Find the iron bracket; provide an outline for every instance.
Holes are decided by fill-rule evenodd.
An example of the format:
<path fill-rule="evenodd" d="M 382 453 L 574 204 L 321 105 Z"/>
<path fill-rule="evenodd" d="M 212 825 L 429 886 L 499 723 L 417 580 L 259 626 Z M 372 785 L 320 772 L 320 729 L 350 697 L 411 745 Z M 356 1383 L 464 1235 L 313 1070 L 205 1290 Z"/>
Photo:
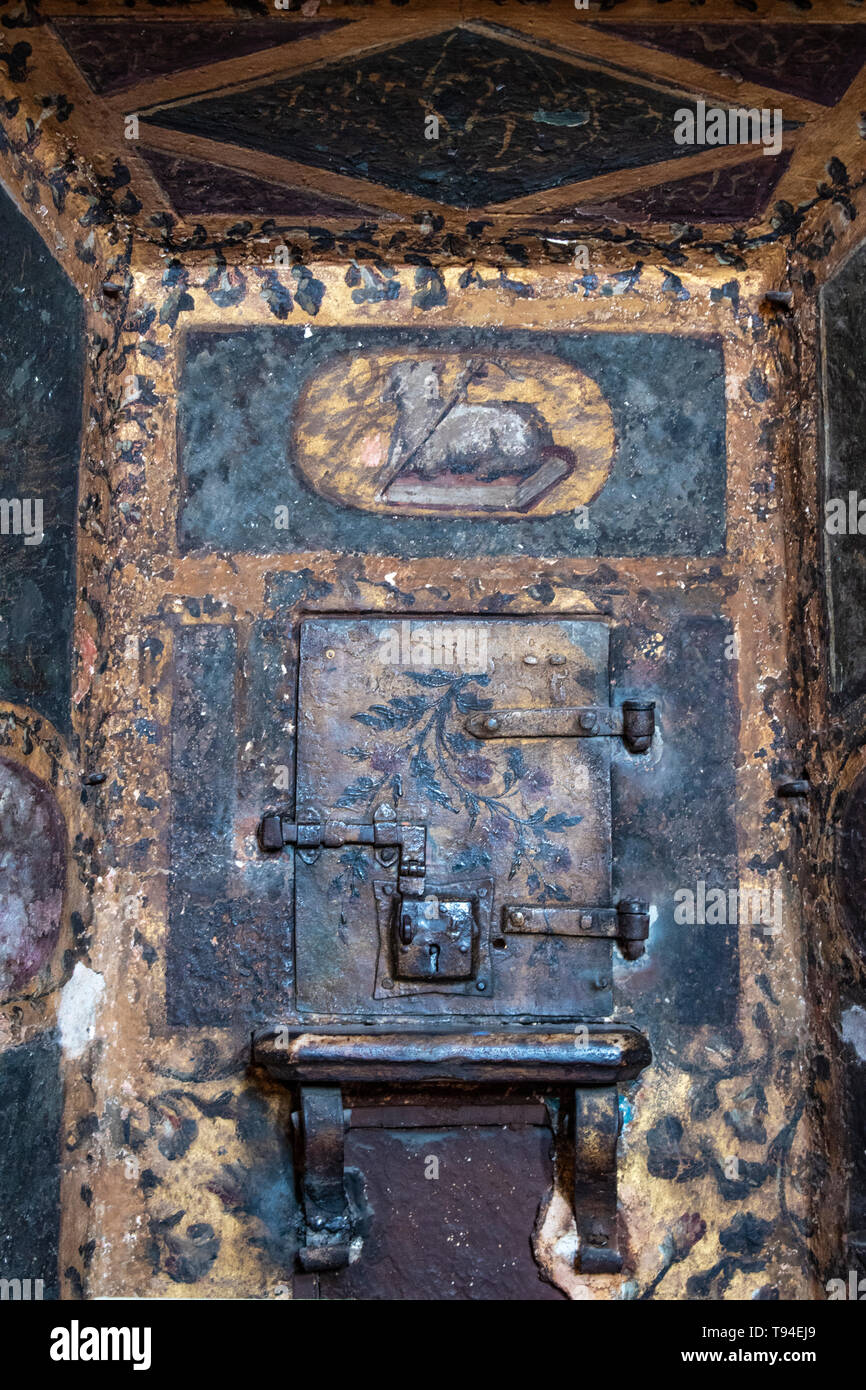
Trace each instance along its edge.
<path fill-rule="evenodd" d="M 579 1087 L 574 1092 L 573 1136 L 574 1170 L 574 1210 L 577 1228 L 578 1244 L 575 1267 L 578 1272 L 589 1274 L 618 1273 L 622 1267 L 622 1258 L 618 1246 L 617 1223 L 617 1143 L 621 1125 L 617 1089 L 614 1085 L 592 1089 Z"/>
<path fill-rule="evenodd" d="M 361 1233 L 345 1178 L 343 1089 L 395 1083 L 429 1091 L 431 1086 L 491 1084 L 566 1092 L 573 1100 L 565 1136 L 573 1161 L 573 1200 L 578 1242 L 574 1268 L 585 1274 L 620 1272 L 622 1264 L 617 1232 L 617 1149 L 620 1126 L 617 1082 L 636 1078 L 650 1061 L 649 1044 L 635 1028 L 592 1024 L 568 1027 L 473 1028 L 461 1033 L 446 1029 L 353 1032 L 277 1027 L 253 1039 L 253 1059 L 275 1079 L 298 1086 L 301 1099 L 298 1132 L 305 1238 L 299 1258 L 306 1272 L 344 1268 Z"/>
<path fill-rule="evenodd" d="M 354 1232 L 345 1185 L 344 1152 L 345 1131 L 342 1092 L 340 1086 L 301 1086 L 300 1091 L 300 1108 L 296 1117 L 302 1188 L 302 1202 L 305 1240 L 299 1251 L 299 1260 L 304 1270 L 314 1272 L 339 1269 L 348 1264 Z"/>

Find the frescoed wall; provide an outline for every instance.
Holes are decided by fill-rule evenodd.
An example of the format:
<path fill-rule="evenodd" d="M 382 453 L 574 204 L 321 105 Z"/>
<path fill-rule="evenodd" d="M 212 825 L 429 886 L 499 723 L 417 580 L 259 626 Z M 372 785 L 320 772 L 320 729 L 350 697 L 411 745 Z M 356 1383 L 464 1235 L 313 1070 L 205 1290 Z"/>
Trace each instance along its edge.
<path fill-rule="evenodd" d="M 0 550 L 2 605 L 0 612 L 0 1010 L 3 1019 L 0 1082 L 3 1165 L 0 1242 L 0 1278 L 40 1282 L 44 1297 L 59 1297 L 60 1179 L 63 1085 L 55 1011 L 74 932 L 75 888 L 68 888 L 70 845 L 66 819 L 70 807 L 71 761 L 65 740 L 70 731 L 79 455 L 83 407 L 83 319 L 80 295 L 7 192 L 0 186 L 0 239 L 4 248 L 0 270 Z"/>
<path fill-rule="evenodd" d="M 863 1109 L 863 984 L 856 888 L 862 845 L 857 541 L 847 534 L 824 562 L 823 501 L 857 487 L 857 334 L 865 27 L 848 5 L 796 24 L 775 5 L 721 5 L 697 36 L 691 6 L 627 3 L 586 18 L 542 5 L 334 4 L 316 13 L 245 17 L 218 3 L 145 11 L 53 1 L 9 30 L 0 116 L 0 232 L 14 251 L 0 273 L 3 496 L 42 498 L 44 540 L 4 534 L 0 732 L 0 1108 L 7 1150 L 32 1180 L 0 1195 L 0 1272 L 68 1298 L 815 1299 L 858 1252 L 864 1205 L 853 1140 Z M 577 1273 L 568 1175 L 552 1144 L 562 1117 L 544 1099 L 347 1097 L 346 1163 L 364 1249 L 344 1272 L 302 1274 L 291 1091 L 253 1062 L 250 1032 L 292 1019 L 298 1002 L 293 856 L 265 856 L 256 833 L 265 810 L 292 812 L 300 725 L 332 744 L 319 759 L 359 805 L 377 783 L 467 830 L 478 872 L 495 832 L 526 854 L 513 875 L 533 904 L 554 905 L 590 878 L 587 787 L 567 775 L 580 759 L 467 743 L 462 719 L 489 697 L 488 687 L 363 669 L 328 726 L 328 682 L 307 683 L 315 719 L 298 703 L 301 623 L 354 634 L 354 625 L 439 620 L 589 626 L 608 635 L 597 671 L 510 652 L 555 706 L 590 684 L 598 701 L 655 700 L 657 735 L 645 761 L 616 749 L 598 822 L 608 839 L 612 902 L 638 884 L 652 906 L 648 949 L 595 982 L 613 1017 L 649 1038 L 653 1062 L 622 1089 L 619 1191 L 621 1274 Z M 674 110 L 697 98 L 778 107 L 785 117 L 780 154 L 676 145 L 669 136 Z M 345 847 L 321 879 L 339 931 L 339 895 L 368 889 L 369 851 Z M 458 863 L 453 826 L 430 850 Z M 429 1155 L 439 1158 L 440 1186 L 423 1177 Z"/>
<path fill-rule="evenodd" d="M 626 1279 L 576 1277 L 558 1249 L 569 1221 L 552 1174 L 538 1170 L 533 1262 L 506 1276 L 484 1275 L 483 1211 L 454 1195 L 454 1217 L 477 1253 L 461 1273 L 460 1297 L 484 1276 L 491 1296 L 752 1297 L 805 1296 L 810 1138 L 806 1097 L 790 1072 L 805 1014 L 789 951 L 767 922 L 677 921 L 677 890 L 744 882 L 785 902 L 780 938 L 797 929 L 794 889 L 782 857 L 788 822 L 774 807 L 774 782 L 788 773 L 789 708 L 783 683 L 760 695 L 743 676 L 744 661 L 781 668 L 784 618 L 778 485 L 766 441 L 780 379 L 769 341 L 755 350 L 752 303 L 720 297 L 693 338 L 690 301 L 657 299 L 663 276 L 650 270 L 623 303 L 615 341 L 604 299 L 576 311 L 567 283 L 524 273 L 544 305 L 548 357 L 579 330 L 580 368 L 597 387 L 586 411 L 612 454 L 585 502 L 598 535 L 589 554 L 557 554 L 577 532 L 574 501 L 557 516 L 554 488 L 516 519 L 462 515 L 457 486 L 501 486 L 502 478 L 479 478 L 470 454 L 448 461 L 448 495 L 394 502 L 382 513 L 353 481 L 371 436 L 380 436 L 374 467 L 387 465 L 399 408 L 388 398 L 394 327 L 372 332 L 339 267 L 315 267 L 326 292 L 315 327 L 273 330 L 255 292 L 231 307 L 250 321 L 240 332 L 190 273 L 184 290 L 196 304 L 174 328 L 159 309 L 175 288 L 144 263 L 136 274 L 129 320 L 138 324 L 127 365 L 147 388 L 123 410 L 129 444 L 116 478 L 139 477 L 136 533 L 117 538 L 123 553 L 139 554 L 147 535 L 148 566 L 124 568 L 108 629 L 133 607 L 145 617 L 134 667 L 113 717 L 113 747 L 140 796 L 100 804 L 142 950 L 139 987 L 157 1036 L 159 1089 L 138 1091 L 127 1138 L 153 1238 L 137 1279 L 203 1291 L 246 1288 L 261 1296 L 292 1277 L 295 1242 L 283 1096 L 247 1069 L 248 1031 L 280 1017 L 293 995 L 291 858 L 264 860 L 254 834 L 264 808 L 290 801 L 293 774 L 298 622 L 303 613 L 594 615 L 612 626 L 611 679 L 618 694 L 649 690 L 658 701 L 664 751 L 648 772 L 614 773 L 616 882 L 642 882 L 656 907 L 647 958 L 615 971 L 616 1014 L 647 1030 L 660 1067 L 627 1089 L 621 1198 L 630 1258 Z M 431 351 L 430 311 L 412 306 L 412 270 L 396 272 L 402 325 L 396 363 L 433 360 L 440 401 L 471 352 L 519 355 L 521 387 L 536 391 L 522 301 L 480 291 L 466 307 L 446 275 L 449 302 Z M 411 1132 L 389 1114 L 349 1135 L 349 1166 L 361 1173 L 371 1251 L 401 1250 L 401 1232 L 381 1223 L 404 1199 L 363 1172 L 389 1173 L 389 1145 L 411 1155 Z M 316 372 L 335 401 L 334 375 L 352 341 L 363 372 L 344 451 L 320 432 Z M 461 1165 L 475 1143 L 507 1184 L 527 1161 L 525 1148 L 502 1149 L 500 1128 L 466 1122 L 464 1140 L 438 1117 L 444 1156 Z M 348 1276 L 322 1276 L 321 1297 L 388 1297 L 394 1257 L 382 1254 Z M 669 453 L 669 422 L 635 407 L 662 398 L 715 456 Z M 663 367 L 673 353 L 705 375 L 695 426 Z M 616 476 L 631 477 L 631 523 L 604 496 Z M 419 1297 L 418 1271 L 405 1252 L 400 1296 Z M 522 1117 L 526 1145 L 549 1131 L 542 1115 Z M 409 478 L 416 489 L 435 485 L 438 466 Z M 671 551 L 640 540 L 640 516 Z M 303 355 L 303 395 L 296 382 L 295 346 Z M 529 547 L 530 526 L 549 539 Z M 114 1280 L 110 1262 L 92 1278 Z M 592 448 L 592 429 L 574 444 Z"/>

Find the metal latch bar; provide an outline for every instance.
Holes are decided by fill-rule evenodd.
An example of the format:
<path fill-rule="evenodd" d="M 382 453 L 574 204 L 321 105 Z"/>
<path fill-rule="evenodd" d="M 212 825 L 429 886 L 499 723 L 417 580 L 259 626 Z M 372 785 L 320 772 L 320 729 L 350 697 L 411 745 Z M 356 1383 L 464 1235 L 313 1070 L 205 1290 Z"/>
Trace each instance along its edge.
<path fill-rule="evenodd" d="M 377 808 L 372 823 L 350 823 L 334 817 L 322 818 L 315 810 L 307 809 L 298 820 L 276 813 L 263 816 L 259 826 L 259 844 L 263 851 L 274 854 L 289 845 L 295 846 L 307 862 L 313 862 L 321 848 L 338 848 L 348 844 L 369 845 L 379 851 L 383 864 L 389 852 L 398 864 L 399 891 L 411 897 L 423 896 L 425 889 L 426 863 L 426 825 L 419 822 L 398 821 L 392 808 L 384 805 Z"/>
<path fill-rule="evenodd" d="M 655 702 L 628 700 L 618 709 L 596 706 L 554 706 L 543 708 L 493 710 L 473 713 L 466 719 L 464 728 L 478 739 L 504 738 L 607 737 L 622 737 L 628 751 L 635 754 L 649 751 L 655 730 Z"/>

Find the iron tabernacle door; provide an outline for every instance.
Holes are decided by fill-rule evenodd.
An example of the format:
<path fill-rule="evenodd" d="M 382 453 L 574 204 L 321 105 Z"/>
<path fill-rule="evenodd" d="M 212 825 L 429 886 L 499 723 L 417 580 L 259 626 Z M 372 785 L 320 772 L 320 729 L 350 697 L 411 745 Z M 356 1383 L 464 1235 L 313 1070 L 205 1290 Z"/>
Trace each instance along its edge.
<path fill-rule="evenodd" d="M 508 903 L 609 905 L 611 893 L 610 738 L 483 741 L 466 730 L 468 717 L 508 706 L 608 705 L 608 632 L 603 624 L 579 621 L 442 619 L 402 621 L 372 619 L 309 619 L 302 627 L 297 755 L 297 806 L 368 824 L 384 804 L 407 822 L 426 824 L 427 889 L 421 902 L 407 901 L 416 925 L 412 942 L 396 942 L 393 870 L 376 861 L 388 856 L 354 844 L 295 865 L 297 1008 L 323 1016 L 514 1015 L 605 1018 L 611 1007 L 609 948 L 602 939 L 510 930 L 501 908 Z M 422 923 L 433 924 L 437 897 L 441 904 L 470 903 L 470 909 L 449 908 L 454 922 L 461 915 L 474 941 L 444 960 L 445 932 L 436 973 L 410 975 Z"/>

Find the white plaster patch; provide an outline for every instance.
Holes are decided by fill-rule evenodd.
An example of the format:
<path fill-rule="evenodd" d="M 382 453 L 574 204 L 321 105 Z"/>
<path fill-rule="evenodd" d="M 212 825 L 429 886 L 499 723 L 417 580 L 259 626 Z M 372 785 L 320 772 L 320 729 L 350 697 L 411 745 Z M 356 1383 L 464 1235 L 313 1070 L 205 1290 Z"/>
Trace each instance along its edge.
<path fill-rule="evenodd" d="M 98 1006 L 105 989 L 104 977 L 78 962 L 75 967 L 72 976 L 62 991 L 58 1014 L 62 1048 L 65 1055 L 74 1058 L 80 1057 L 95 1034 L 95 1019 Z"/>
<path fill-rule="evenodd" d="M 534 1259 L 546 1279 L 572 1299 L 593 1298 L 592 1293 L 584 1292 L 585 1276 L 583 1280 L 573 1271 L 578 1242 L 573 1210 L 561 1191 L 554 1187 L 543 1199 L 538 1210 L 531 1242 Z"/>
<path fill-rule="evenodd" d="M 844 1041 L 853 1045 L 858 1056 L 862 1061 L 866 1061 L 866 1009 L 858 1005 L 854 1005 L 844 1012 L 842 1016 L 842 1035 Z"/>

